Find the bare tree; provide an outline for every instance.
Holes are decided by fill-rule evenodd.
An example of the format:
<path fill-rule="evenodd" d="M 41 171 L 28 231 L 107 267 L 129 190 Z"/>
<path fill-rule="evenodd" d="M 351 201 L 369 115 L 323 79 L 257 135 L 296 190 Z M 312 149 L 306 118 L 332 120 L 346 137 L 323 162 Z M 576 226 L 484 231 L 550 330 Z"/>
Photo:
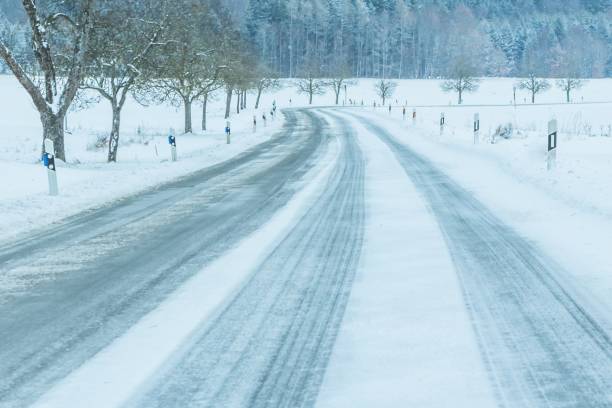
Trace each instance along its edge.
<path fill-rule="evenodd" d="M 2 38 L 0 41 L 0 55 L 23 87 L 28 93 L 40 115 L 44 138 L 48 138 L 54 141 L 56 157 L 65 161 L 64 132 L 64 118 L 78 90 L 84 64 L 92 26 L 92 14 L 95 0 L 85 0 L 70 3 L 71 7 L 67 7 L 63 2 L 56 4 L 57 10 L 48 7 L 43 10 L 38 8 L 35 0 L 21 0 L 31 33 L 32 52 L 38 73 L 28 72 Z"/>
<path fill-rule="evenodd" d="M 377 94 L 382 100 L 383 107 L 386 103 L 386 100 L 393 95 L 397 87 L 397 83 L 390 80 L 385 79 L 381 79 L 375 83 L 375 90 Z"/>
<path fill-rule="evenodd" d="M 303 94 L 308 95 L 310 106 L 312 103 L 314 95 L 320 95 L 324 94 L 324 90 L 326 83 L 324 80 L 320 79 L 321 75 L 320 66 L 314 63 L 307 63 L 304 67 L 299 78 L 296 81 L 295 85 L 299 94 Z"/>
<path fill-rule="evenodd" d="M 277 76 L 274 72 L 269 69 L 265 67 L 260 65 L 259 69 L 256 71 L 255 76 L 253 81 L 257 92 L 256 100 L 255 105 L 255 109 L 259 109 L 260 100 L 261 96 L 266 90 L 280 88 L 280 83 Z"/>
<path fill-rule="evenodd" d="M 189 133 L 193 132 L 192 119 L 192 106 L 195 101 L 200 99 L 216 87 L 223 67 L 218 57 L 221 46 L 216 40 L 220 37 L 220 33 L 209 30 L 215 26 L 210 22 L 214 17 L 206 3 L 188 8 L 189 12 L 185 13 L 179 6 L 173 7 L 168 17 L 166 35 L 166 45 L 162 47 L 156 47 L 154 55 L 148 67 L 147 75 L 150 79 L 138 85 L 136 92 L 137 100 L 142 103 L 157 102 L 167 102 L 175 106 L 182 106 L 184 110 L 184 132 Z"/>
<path fill-rule="evenodd" d="M 350 67 L 343 57 L 340 62 L 337 62 L 331 70 L 331 78 L 327 81 L 327 85 L 332 88 L 335 96 L 335 104 L 338 105 L 341 91 L 349 85 L 353 85 L 354 81 L 348 79 L 351 75 Z"/>
<path fill-rule="evenodd" d="M 236 48 L 232 48 L 232 50 L 227 52 L 233 54 L 225 59 L 225 63 L 227 66 L 223 73 L 223 80 L 226 96 L 225 119 L 229 118 L 231 113 L 231 106 L 233 94 L 236 94 L 236 112 L 240 114 L 240 102 L 243 90 L 248 89 L 248 78 L 249 74 L 246 72 L 249 65 L 245 60 L 245 55 L 240 53 Z"/>
<path fill-rule="evenodd" d="M 569 103 L 570 101 L 570 96 L 572 91 L 582 88 L 586 82 L 581 79 L 576 78 L 568 76 L 568 77 L 561 79 L 556 80 L 556 86 L 562 90 L 565 94 L 566 98 L 566 102 Z"/>
<path fill-rule="evenodd" d="M 466 92 L 475 92 L 479 87 L 479 79 L 475 77 L 475 71 L 469 63 L 462 59 L 458 59 L 455 65 L 451 72 L 450 78 L 442 82 L 440 86 L 444 92 L 456 92 L 458 95 L 458 104 L 463 104 L 463 94 Z"/>
<path fill-rule="evenodd" d="M 109 137 L 107 162 L 116 162 L 119 141 L 121 112 L 129 93 L 137 81 L 143 79 L 141 74 L 146 60 L 154 46 L 163 44 L 158 42 L 163 30 L 163 21 L 148 20 L 140 17 L 142 11 L 134 8 L 131 2 L 117 4 L 104 13 L 96 16 L 95 30 L 92 35 L 88 55 L 88 62 L 81 88 L 93 90 L 110 103 L 112 112 L 112 121 L 111 132 Z"/>
<path fill-rule="evenodd" d="M 311 106 L 313 99 L 313 95 L 320 95 L 324 94 L 324 90 L 325 82 L 310 75 L 296 80 L 296 86 L 298 93 L 308 95 L 309 103 Z"/>
<path fill-rule="evenodd" d="M 537 94 L 545 91 L 549 89 L 551 85 L 546 79 L 537 78 L 536 76 L 532 74 L 527 78 L 520 80 L 517 85 L 519 89 L 528 90 L 531 94 L 531 102 L 535 104 L 535 98 Z"/>

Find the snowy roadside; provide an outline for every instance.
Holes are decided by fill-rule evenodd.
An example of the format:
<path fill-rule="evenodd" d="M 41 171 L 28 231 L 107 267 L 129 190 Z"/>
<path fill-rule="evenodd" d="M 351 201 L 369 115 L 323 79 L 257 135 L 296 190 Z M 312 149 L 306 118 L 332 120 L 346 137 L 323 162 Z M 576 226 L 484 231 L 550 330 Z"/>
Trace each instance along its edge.
<path fill-rule="evenodd" d="M 177 146 L 179 161 L 173 163 L 169 159 L 170 152 L 165 136 L 153 137 L 149 146 L 137 145 L 134 149 L 126 148 L 121 152 L 122 156 L 134 154 L 133 159 L 111 164 L 101 163 L 65 164 L 59 165 L 57 170 L 60 192 L 58 197 L 50 197 L 47 193 L 47 176 L 45 168 L 41 165 L 10 162 L 0 162 L 0 173 L 7 175 L 8 186 L 2 186 L 4 191 L 0 206 L 0 230 L 2 230 L 2 241 L 14 239 L 20 235 L 86 210 L 91 209 L 154 187 L 190 173 L 226 160 L 252 147 L 269 139 L 280 128 L 282 121 L 278 120 L 272 125 L 255 133 L 249 132 L 240 132 L 232 134 L 232 143 L 227 146 L 224 134 L 219 132 L 202 135 L 177 135 Z M 155 154 L 156 147 L 159 155 Z"/>
<path fill-rule="evenodd" d="M 139 145 L 127 146 L 120 151 L 121 157 L 132 156 L 130 159 L 111 164 L 90 162 L 81 164 L 60 164 L 57 171 L 60 191 L 60 196 L 50 197 L 47 193 L 47 177 L 45 168 L 41 165 L 0 161 L 0 173 L 8 175 L 0 187 L 4 191 L 0 206 L 0 228 L 3 232 L 1 240 L 9 240 L 43 225 L 59 221 L 84 210 L 98 207 L 121 198 L 149 189 L 197 170 L 219 163 L 269 139 L 282 124 L 281 119 L 265 129 L 261 128 L 255 133 L 245 131 L 232 133 L 232 144 L 227 145 L 224 134 L 219 132 L 202 135 L 177 135 L 177 146 L 179 161 L 171 162 L 166 136 L 151 137 L 147 146 Z"/>
<path fill-rule="evenodd" d="M 274 120 L 268 119 L 265 127 L 261 117 L 264 108 L 272 105 L 272 96 L 263 95 L 260 110 L 248 109 L 237 115 L 234 110 L 230 118 L 232 133 L 231 144 L 227 146 L 223 132 L 225 125 L 223 100 L 212 100 L 209 105 L 207 132 L 198 131 L 201 113 L 194 104 L 193 113 L 194 133 L 183 135 L 181 131 L 184 117 L 181 108 L 165 105 L 141 106 L 130 98 L 126 103 L 122 117 L 122 127 L 117 163 L 106 164 L 106 145 L 110 116 L 108 104 L 103 101 L 86 109 L 69 113 L 66 140 L 67 163 L 58 162 L 57 172 L 60 196 L 49 197 L 46 170 L 40 162 L 41 136 L 42 132 L 39 118 L 26 93 L 12 76 L 0 75 L 0 86 L 5 97 L 0 98 L 0 232 L 0 245 L 11 242 L 27 233 L 76 214 L 140 192 L 228 159 L 270 138 L 283 126 L 283 115 Z M 170 162 L 170 150 L 167 138 L 170 131 L 177 137 L 178 162 Z M 258 119 L 257 132 L 253 132 L 253 115 Z"/>
<path fill-rule="evenodd" d="M 472 193 L 503 220 L 557 261 L 562 267 L 557 278 L 568 283 L 568 287 L 574 288 L 578 297 L 602 318 L 602 324 L 612 325 L 608 317 L 612 312 L 612 253 L 608 250 L 612 237 L 612 191 L 610 187 L 612 143 L 611 138 L 576 138 L 559 143 L 558 168 L 550 173 L 545 170 L 545 137 L 532 136 L 526 139 L 503 141 L 497 144 L 472 145 L 470 131 L 441 136 L 435 124 L 411 126 L 410 122 L 377 113 L 362 111 L 358 114 L 368 117 L 390 130 L 398 140 L 429 159 Z"/>
<path fill-rule="evenodd" d="M 355 280 L 345 315 L 318 400 L 317 407 L 438 407 L 455 406 L 488 407 L 496 405 L 480 355 L 467 311 L 464 305 L 460 285 L 443 238 L 434 218 L 388 147 L 353 119 L 352 124 L 366 158 L 366 215 L 365 238 L 361 265 Z"/>

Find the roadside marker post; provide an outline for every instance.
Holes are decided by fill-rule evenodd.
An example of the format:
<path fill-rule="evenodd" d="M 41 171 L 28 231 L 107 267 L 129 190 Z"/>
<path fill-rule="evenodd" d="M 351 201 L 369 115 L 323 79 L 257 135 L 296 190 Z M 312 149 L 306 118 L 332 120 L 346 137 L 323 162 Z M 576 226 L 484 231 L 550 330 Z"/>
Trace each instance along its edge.
<path fill-rule="evenodd" d="M 257 118 L 255 114 L 253 117 L 253 133 L 256 133 L 257 127 Z"/>
<path fill-rule="evenodd" d="M 48 180 L 49 196 L 55 196 L 59 195 L 55 161 L 54 142 L 49 139 L 44 139 L 44 151 L 42 159 L 44 165 L 47 169 Z"/>
<path fill-rule="evenodd" d="M 479 138 L 480 124 L 479 113 L 476 113 L 474 116 L 474 128 L 473 126 L 474 134 L 474 143 L 475 145 L 479 143 Z"/>
<path fill-rule="evenodd" d="M 440 135 L 443 135 L 444 131 L 445 123 L 445 116 L 444 112 L 442 112 L 440 118 Z"/>
<path fill-rule="evenodd" d="M 231 124 L 229 120 L 228 122 L 227 120 L 225 129 L 226 137 L 226 143 L 229 144 L 231 143 Z"/>
<path fill-rule="evenodd" d="M 404 105 L 402 112 L 403 120 L 407 119 L 406 118 L 406 108 Z"/>
<path fill-rule="evenodd" d="M 178 161 L 177 160 L 176 141 L 175 135 L 171 134 L 168 137 L 168 142 L 170 146 L 171 154 L 171 160 L 174 162 Z"/>
<path fill-rule="evenodd" d="M 556 167 L 556 154 L 557 144 L 558 130 L 557 121 L 558 120 L 554 119 L 548 122 L 548 139 L 547 162 L 547 169 L 550 171 Z"/>
<path fill-rule="evenodd" d="M 412 116 L 412 120 L 413 126 L 416 125 L 416 121 L 417 113 L 416 108 L 413 108 Z"/>

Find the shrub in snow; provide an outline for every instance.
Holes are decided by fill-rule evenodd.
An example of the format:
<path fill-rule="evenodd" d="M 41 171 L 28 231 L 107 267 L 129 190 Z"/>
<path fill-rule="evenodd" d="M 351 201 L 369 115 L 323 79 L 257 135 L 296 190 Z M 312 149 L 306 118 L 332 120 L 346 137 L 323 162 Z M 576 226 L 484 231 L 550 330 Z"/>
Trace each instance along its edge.
<path fill-rule="evenodd" d="M 98 133 L 95 137 L 95 140 L 91 141 L 87 146 L 87 150 L 92 151 L 100 150 L 101 149 L 105 148 L 108 144 L 108 135 L 102 133 Z"/>
<path fill-rule="evenodd" d="M 514 131 L 514 129 L 512 123 L 506 123 L 508 124 L 498 126 L 494 134 L 494 140 L 501 138 L 508 139 L 512 138 Z"/>

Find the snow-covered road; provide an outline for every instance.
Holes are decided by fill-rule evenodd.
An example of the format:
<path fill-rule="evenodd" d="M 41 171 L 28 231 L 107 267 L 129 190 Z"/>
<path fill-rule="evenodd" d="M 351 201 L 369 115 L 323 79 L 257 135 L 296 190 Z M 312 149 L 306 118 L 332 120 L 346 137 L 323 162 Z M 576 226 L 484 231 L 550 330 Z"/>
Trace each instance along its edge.
<path fill-rule="evenodd" d="M 393 132 L 351 109 L 287 109 L 285 127 L 277 136 L 235 158 L 156 189 L 69 219 L 63 224 L 0 249 L 0 361 L 0 407 L 56 407 L 278 407 L 372 407 L 601 407 L 612 406 L 612 348 L 610 316 L 590 309 L 590 304 L 559 275 L 562 268 L 513 230 L 451 178 L 393 136 Z"/>

